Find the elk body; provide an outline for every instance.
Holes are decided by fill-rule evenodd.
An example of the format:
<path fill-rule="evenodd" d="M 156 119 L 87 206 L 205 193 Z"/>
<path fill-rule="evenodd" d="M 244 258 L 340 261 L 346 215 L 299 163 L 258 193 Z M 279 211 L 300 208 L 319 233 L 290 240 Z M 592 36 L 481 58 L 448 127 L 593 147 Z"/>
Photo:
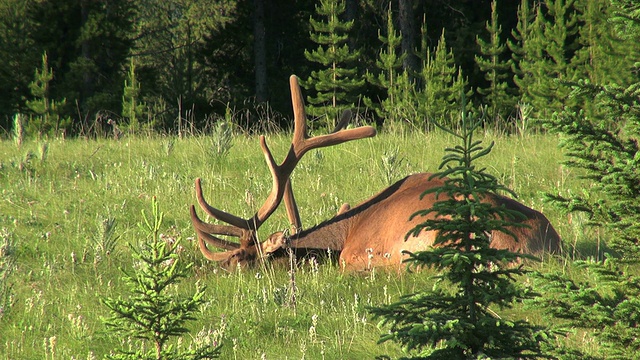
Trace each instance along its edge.
<path fill-rule="evenodd" d="M 191 207 L 191 219 L 197 234 L 201 252 L 208 259 L 220 262 L 223 267 L 233 267 L 239 264 L 245 265 L 263 257 L 273 257 L 286 256 L 285 249 L 289 248 L 300 254 L 331 252 L 339 257 L 339 262 L 346 270 L 363 270 L 375 267 L 388 267 L 399 268 L 405 256 L 402 251 L 414 252 L 429 249 L 434 243 L 437 234 L 433 231 L 423 231 L 416 236 L 405 237 L 419 223 L 426 221 L 427 217 L 412 217 L 417 211 L 428 209 L 438 200 L 433 192 L 420 198 L 426 190 L 443 185 L 443 180 L 431 178 L 431 174 L 421 173 L 408 176 L 354 207 L 341 209 L 337 216 L 314 227 L 303 231 L 294 230 L 290 235 L 280 232 L 274 233 L 262 242 L 258 241 L 257 230 L 284 199 L 288 215 L 294 229 L 301 229 L 301 223 L 289 179 L 291 173 L 300 159 L 308 150 L 337 144 L 348 141 L 374 136 L 376 131 L 370 127 L 341 130 L 348 119 L 346 115 L 333 133 L 308 139 L 306 133 L 306 119 L 302 98 L 296 76 L 290 78 L 295 124 L 293 141 L 287 157 L 280 165 L 276 164 L 262 136 L 260 140 L 262 149 L 273 177 L 272 190 L 265 203 L 251 219 L 242 219 L 210 206 L 204 198 L 200 180 L 196 179 L 196 196 L 201 207 L 209 215 L 230 225 L 216 225 L 203 222 L 198 216 L 194 206 Z M 491 247 L 540 256 L 543 252 L 558 253 L 562 247 L 560 237 L 544 215 L 512 199 L 498 195 L 488 195 L 480 201 L 523 213 L 525 220 L 516 220 L 527 226 L 508 228 L 516 237 L 497 231 L 491 234 Z M 223 240 L 218 235 L 236 236 L 240 239 L 239 243 Z M 207 245 L 227 250 L 223 252 L 212 252 Z"/>

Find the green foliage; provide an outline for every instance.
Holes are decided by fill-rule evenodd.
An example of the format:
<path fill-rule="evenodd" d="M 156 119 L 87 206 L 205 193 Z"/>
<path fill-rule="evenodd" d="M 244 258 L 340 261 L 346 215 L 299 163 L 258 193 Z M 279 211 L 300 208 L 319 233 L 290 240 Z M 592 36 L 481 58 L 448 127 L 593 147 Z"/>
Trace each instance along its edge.
<path fill-rule="evenodd" d="M 507 46 L 501 40 L 502 27 L 499 25 L 497 9 L 497 0 L 493 0 L 491 4 L 491 21 L 487 22 L 485 27 L 489 35 L 489 42 L 485 41 L 481 37 L 477 36 L 476 41 L 480 48 L 480 55 L 475 55 L 475 60 L 480 70 L 485 74 L 485 78 L 489 84 L 487 88 L 477 90 L 478 93 L 484 97 L 484 101 L 488 106 L 488 113 L 491 120 L 506 119 L 509 114 L 514 108 L 514 97 L 508 94 L 508 85 L 507 80 L 511 66 L 511 61 L 505 61 L 503 57 Z"/>
<path fill-rule="evenodd" d="M 321 126 L 333 127 L 344 110 L 353 108 L 360 97 L 360 90 L 366 81 L 360 77 L 354 64 L 360 55 L 359 51 L 350 48 L 347 42 L 350 30 L 353 26 L 353 21 L 341 21 L 340 16 L 345 12 L 346 6 L 344 0 L 321 0 L 320 4 L 316 6 L 316 13 L 323 20 L 317 20 L 311 17 L 309 21 L 313 30 L 310 35 L 313 42 L 319 45 L 316 49 L 311 51 L 305 50 L 304 54 L 306 59 L 320 65 L 320 69 L 312 72 L 308 79 L 301 84 L 307 89 L 311 90 L 315 93 L 307 97 L 308 106 L 307 111 L 310 115 L 318 117 L 317 123 Z"/>
<path fill-rule="evenodd" d="M 514 79 L 521 92 L 523 101 L 532 105 L 538 118 L 549 118 L 554 111 L 558 111 L 566 101 L 569 91 L 568 87 L 562 82 L 568 80 L 571 75 L 568 70 L 570 61 L 576 50 L 575 35 L 578 31 L 577 24 L 577 18 L 573 0 L 545 0 L 536 7 L 534 20 L 527 25 L 519 25 L 519 42 L 517 58 L 519 71 Z M 529 8 L 522 5 L 520 23 L 524 23 L 528 17 Z"/>
<path fill-rule="evenodd" d="M 108 329 L 118 335 L 132 337 L 143 344 L 152 343 L 152 349 L 147 351 L 143 345 L 135 351 L 120 350 L 118 355 L 108 356 L 115 359 L 210 359 L 219 357 L 220 345 L 216 344 L 201 345 L 194 348 L 183 349 L 180 345 L 170 343 L 171 338 L 180 338 L 190 331 L 184 326 L 187 321 L 196 320 L 195 315 L 205 301 L 205 288 L 198 283 L 195 292 L 189 296 L 175 294 L 175 285 L 190 275 L 193 264 L 184 265 L 176 252 L 178 241 L 169 241 L 161 237 L 160 231 L 164 215 L 159 209 L 155 196 L 152 201 L 152 215 L 150 219 L 143 211 L 144 224 L 139 224 L 148 235 L 136 248 L 132 248 L 133 257 L 138 261 L 134 266 L 134 273 L 123 270 L 124 275 L 123 279 L 132 294 L 127 298 L 104 298 L 103 302 L 113 314 L 103 320 Z"/>
<path fill-rule="evenodd" d="M 423 43 L 424 64 L 419 78 L 423 84 L 422 90 L 415 96 L 420 117 L 413 119 L 419 128 L 426 129 L 430 126 L 438 123 L 445 124 L 450 127 L 456 127 L 456 114 L 462 100 L 461 96 L 471 96 L 472 92 L 466 90 L 467 82 L 463 77 L 461 68 L 455 64 L 453 51 L 447 46 L 444 29 L 434 52 Z"/>
<path fill-rule="evenodd" d="M 25 124 L 24 115 L 19 113 L 15 114 L 14 113 L 13 130 L 13 138 L 15 143 L 18 148 L 20 148 L 24 140 L 25 132 L 24 126 Z"/>
<path fill-rule="evenodd" d="M 379 32 L 378 37 L 383 46 L 379 53 L 379 57 L 376 61 L 376 67 L 379 69 L 377 75 L 367 71 L 366 78 L 368 82 L 382 90 L 385 98 L 375 102 L 368 98 L 364 98 L 365 105 L 373 109 L 380 118 L 387 122 L 393 122 L 402 121 L 403 117 L 403 110 L 404 106 L 403 101 L 407 96 L 403 95 L 404 85 L 409 80 L 402 70 L 402 65 L 407 54 L 398 55 L 397 52 L 402 41 L 402 36 L 396 32 L 393 22 L 391 3 L 387 12 L 386 25 L 387 23 L 386 36 Z"/>
<path fill-rule="evenodd" d="M 46 135 L 52 135 L 57 136 L 67 128 L 71 123 L 70 119 L 61 119 L 61 107 L 65 106 L 67 100 L 56 101 L 50 98 L 50 83 L 54 77 L 53 71 L 49 66 L 47 53 L 45 52 L 42 57 L 42 66 L 40 70 L 36 69 L 34 81 L 29 86 L 34 99 L 26 102 L 26 104 L 34 115 L 29 120 L 26 127 L 29 134 L 35 135 L 39 138 Z"/>
<path fill-rule="evenodd" d="M 227 155 L 233 145 L 233 137 L 232 124 L 228 121 L 219 121 L 214 125 L 211 136 L 211 152 L 214 157 L 218 157 Z"/>
<path fill-rule="evenodd" d="M 629 68 L 629 64 L 625 60 L 625 49 L 622 45 L 623 43 L 614 28 L 614 22 L 610 21 L 613 8 L 610 0 L 593 0 L 595 1 L 576 2 L 576 6 L 579 26 L 579 36 L 578 40 L 579 46 L 571 62 L 570 71 L 576 74 L 571 77 L 588 79 L 593 83 L 614 83 L 622 85 L 627 83 L 628 72 L 619 70 Z"/>
<path fill-rule="evenodd" d="M 564 137 L 562 145 L 569 159 L 565 162 L 568 167 L 582 169 L 580 176 L 591 181 L 591 187 L 587 192 L 575 194 L 569 198 L 556 195 L 549 195 L 550 199 L 568 211 L 582 211 L 589 214 L 590 224 L 607 229 L 611 235 L 609 246 L 624 257 L 631 259 L 639 259 L 640 241 L 640 206 L 636 200 L 640 193 L 640 179 L 638 143 L 640 136 L 640 108 L 637 85 L 624 88 L 615 85 L 607 86 L 594 85 L 586 81 L 581 81 L 574 86 L 572 97 L 581 103 L 594 102 L 607 118 L 596 118 L 588 117 L 585 112 L 577 107 L 567 109 L 545 124 L 551 131 L 561 133 Z M 609 119 L 615 119 L 615 127 L 611 129 Z"/>
<path fill-rule="evenodd" d="M 531 75 L 527 70 L 528 65 L 531 60 L 530 57 L 534 54 L 530 52 L 534 49 L 529 43 L 531 33 L 531 25 L 536 14 L 531 11 L 529 1 L 527 0 L 521 0 L 517 13 L 517 23 L 515 28 L 511 32 L 511 39 L 507 41 L 508 46 L 511 51 L 512 61 L 511 65 L 514 76 L 513 81 L 521 91 L 520 95 L 523 95 L 522 91 L 528 87 L 532 80 Z"/>
<path fill-rule="evenodd" d="M 515 303 L 536 296 L 531 290 L 518 284 L 518 277 L 527 273 L 522 267 L 513 265 L 523 255 L 490 248 L 490 235 L 493 230 L 509 233 L 506 226 L 518 226 L 514 221 L 521 218 L 522 214 L 480 201 L 485 197 L 507 189 L 483 169 L 475 166 L 479 159 L 489 154 L 494 144 L 486 148 L 472 136 L 483 122 L 467 118 L 463 111 L 460 134 L 446 128 L 442 128 L 460 141 L 460 145 L 447 149 L 438 173 L 432 176 L 444 180 L 444 185 L 422 194 L 435 193 L 438 199 L 431 208 L 419 212 L 414 215 L 427 218 L 406 236 L 417 235 L 424 230 L 439 231 L 433 249 L 409 254 L 407 261 L 413 268 L 433 268 L 439 271 L 433 289 L 403 296 L 396 303 L 371 309 L 375 317 L 382 318 L 381 324 L 390 327 L 389 333 L 381 336 L 380 342 L 397 341 L 418 358 L 431 359 L 518 358 L 534 358 L 543 357 L 541 345 L 549 341 L 551 334 L 541 327 L 524 320 L 512 320 L 496 314 L 496 307 L 500 309 L 510 308 Z"/>
<path fill-rule="evenodd" d="M 407 159 L 399 154 L 399 147 L 394 147 L 396 148 L 389 149 L 384 152 L 381 158 L 381 162 L 380 164 L 385 181 L 385 184 L 391 185 L 401 177 L 399 175 L 405 172 L 400 171 L 400 167 L 405 161 Z"/>
<path fill-rule="evenodd" d="M 140 89 L 140 85 L 136 77 L 136 66 L 133 57 L 130 62 L 127 78 L 124 83 L 124 91 L 122 101 L 122 116 L 126 119 L 128 119 L 128 123 L 127 127 L 129 131 L 134 133 L 140 131 L 140 118 L 144 111 L 145 105 L 140 100 L 141 96 Z"/>
<path fill-rule="evenodd" d="M 204 44 L 214 31 L 223 27 L 236 15 L 236 1 L 220 1 L 212 2 L 204 0 L 144 0 L 135 3 L 134 17 L 138 20 L 133 32 L 128 34 L 133 43 L 133 47 L 140 55 L 137 59 L 140 72 L 140 81 L 143 87 L 145 101 L 151 104 L 166 104 L 172 114 L 179 113 L 180 116 L 186 116 L 184 112 L 205 106 L 216 90 L 209 87 L 208 78 L 204 74 L 208 69 L 204 58 L 211 55 L 210 53 L 202 54 Z M 160 108 L 157 112 L 151 109 L 150 117 L 158 120 L 157 128 L 172 129 L 177 128 L 177 124 L 173 124 L 175 116 L 163 117 Z M 234 63 L 234 67 L 247 65 Z"/>
<path fill-rule="evenodd" d="M 589 188 L 577 193 L 571 193 L 567 196 L 552 194 L 547 195 L 550 201 L 568 212 L 584 212 L 588 214 L 589 224 L 603 229 L 609 240 L 607 245 L 616 255 L 607 255 L 604 262 L 586 261 L 576 261 L 571 267 L 589 276 L 585 280 L 573 278 L 567 272 L 539 275 L 545 285 L 545 298 L 541 301 L 554 317 L 568 320 L 570 326 L 592 330 L 589 334 L 602 346 L 597 355 L 607 359 L 638 359 L 640 352 L 639 309 L 640 279 L 635 268 L 640 261 L 640 206 L 637 200 L 640 195 L 640 173 L 638 169 L 640 130 L 640 104 L 638 100 L 639 86 L 637 82 L 627 87 L 607 84 L 593 84 L 588 79 L 571 84 L 574 90 L 570 94 L 573 106 L 567 108 L 545 124 L 550 130 L 561 134 L 564 138 L 561 144 L 568 158 L 565 165 L 579 171 L 580 176 L 589 180 Z M 637 44 L 637 37 L 625 37 L 630 33 L 640 34 L 640 17 L 632 10 L 637 8 L 637 4 L 622 4 L 623 17 L 613 19 L 622 22 L 624 33 L 620 35 L 631 49 Z"/>
<path fill-rule="evenodd" d="M 572 349 L 574 353 L 582 356 L 589 355 L 593 358 L 610 359 L 640 359 L 640 276 L 631 273 L 625 264 L 608 255 L 604 263 L 591 260 L 573 262 L 572 268 L 589 276 L 587 282 L 573 279 L 565 273 L 558 272 L 550 273 L 537 273 L 537 282 L 544 297 L 536 299 L 534 305 L 545 309 L 547 316 L 567 320 L 559 326 L 593 329 L 588 335 L 596 337 L 602 347 L 597 354 L 580 354 L 580 349 Z"/>
<path fill-rule="evenodd" d="M 27 14 L 28 8 L 33 5 L 34 0 L 0 0 L 0 65 L 0 95 L 0 128 L 10 128 L 10 118 L 17 112 L 24 111 L 24 100 L 30 96 L 29 84 L 33 79 L 33 69 L 38 66 L 41 52 L 32 52 L 37 47 L 33 38 L 30 36 L 33 24 L 28 21 Z"/>
<path fill-rule="evenodd" d="M 94 264 L 105 259 L 109 258 L 116 253 L 116 247 L 119 236 L 115 234 L 116 224 L 116 220 L 112 215 L 105 218 L 97 218 L 97 230 L 91 242 L 94 250 Z"/>

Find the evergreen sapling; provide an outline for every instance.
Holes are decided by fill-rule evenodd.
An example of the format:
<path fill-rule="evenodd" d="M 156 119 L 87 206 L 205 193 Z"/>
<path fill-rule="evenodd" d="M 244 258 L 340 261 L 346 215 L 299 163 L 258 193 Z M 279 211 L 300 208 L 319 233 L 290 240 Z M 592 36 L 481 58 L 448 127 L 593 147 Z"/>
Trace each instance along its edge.
<path fill-rule="evenodd" d="M 499 309 L 509 308 L 515 303 L 536 296 L 532 290 L 518 283 L 519 278 L 528 273 L 518 261 L 531 256 L 490 248 L 490 233 L 497 230 L 509 233 L 505 226 L 519 226 L 514 223 L 522 214 L 481 202 L 484 196 L 501 191 L 509 191 L 484 169 L 478 169 L 475 164 L 478 159 L 489 154 L 494 143 L 485 148 L 472 136 L 482 123 L 468 118 L 463 113 L 460 134 L 446 128 L 442 128 L 460 140 L 460 145 L 447 149 L 438 173 L 432 176 L 446 180 L 443 186 L 427 191 L 436 193 L 439 200 L 431 207 L 413 215 L 420 216 L 435 213 L 435 218 L 426 220 L 410 232 L 407 236 L 426 230 L 439 231 L 436 242 L 431 250 L 408 254 L 407 262 L 411 268 L 431 268 L 438 271 L 433 289 L 403 296 L 394 304 L 370 309 L 374 316 L 381 319 L 380 324 L 389 328 L 389 332 L 381 336 L 379 342 L 392 341 L 400 343 L 414 358 L 435 359 L 516 358 L 524 359 L 543 357 L 541 347 L 552 335 L 541 327 L 524 320 L 511 320 L 497 315 Z"/>
<path fill-rule="evenodd" d="M 160 231 L 163 215 L 159 210 L 155 196 L 152 202 L 152 216 L 150 220 L 143 211 L 144 224 L 139 225 L 149 235 L 138 247 L 131 246 L 133 257 L 138 261 L 133 272 L 124 271 L 123 281 L 130 289 L 131 293 L 128 297 L 106 298 L 102 301 L 110 311 L 112 316 L 102 319 L 109 330 L 120 337 L 128 337 L 136 340 L 137 349 L 119 350 L 117 354 L 111 354 L 110 359 L 153 359 L 157 360 L 172 359 L 213 359 L 219 356 L 220 346 L 214 342 L 203 344 L 193 344 L 187 349 L 170 340 L 180 338 L 190 331 L 185 325 L 189 320 L 195 320 L 195 314 L 204 302 L 205 288 L 198 284 L 194 293 L 190 295 L 172 293 L 173 286 L 189 275 L 192 264 L 183 264 L 176 252 L 178 241 L 171 243 L 161 238 Z"/>

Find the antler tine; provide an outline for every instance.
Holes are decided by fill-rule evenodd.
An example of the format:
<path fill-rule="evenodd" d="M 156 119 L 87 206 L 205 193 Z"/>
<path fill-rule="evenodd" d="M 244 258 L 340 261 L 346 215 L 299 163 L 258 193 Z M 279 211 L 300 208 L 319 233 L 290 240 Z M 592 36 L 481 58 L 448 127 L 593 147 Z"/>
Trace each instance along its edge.
<path fill-rule="evenodd" d="M 229 250 L 234 250 L 240 248 L 237 243 L 227 241 L 216 237 L 210 234 L 235 236 L 240 238 L 243 234 L 241 229 L 231 226 L 214 225 L 203 222 L 197 215 L 194 205 L 190 206 L 191 219 L 200 241 L 204 241 L 218 248 Z"/>
<path fill-rule="evenodd" d="M 281 164 L 277 165 L 266 143 L 264 136 L 260 137 L 261 146 L 273 178 L 273 187 L 265 203 L 259 210 L 250 222 L 250 226 L 256 229 L 273 213 L 286 194 L 286 202 L 287 210 L 290 220 L 295 227 L 301 227 L 299 216 L 291 188 L 286 189 L 290 176 L 298 162 L 306 152 L 312 149 L 335 145 L 345 142 L 375 136 L 377 131 L 371 126 L 366 126 L 345 130 L 340 130 L 346 123 L 351 116 L 349 111 L 344 114 L 335 132 L 325 135 L 309 138 L 307 133 L 306 114 L 302 94 L 297 77 L 293 74 L 290 78 L 290 86 L 294 118 L 294 132 L 291 146 L 287 155 Z"/>
<path fill-rule="evenodd" d="M 208 214 L 213 217 L 219 220 L 232 225 L 241 229 L 250 229 L 249 222 L 246 220 L 213 207 L 207 203 L 203 196 L 201 184 L 201 179 L 197 178 L 195 182 L 196 195 L 198 202 L 203 210 Z"/>
<path fill-rule="evenodd" d="M 290 173 L 297 164 L 301 157 L 308 151 L 312 149 L 336 145 L 345 142 L 375 136 L 376 132 L 375 128 L 368 126 L 364 126 L 352 129 L 340 130 L 346 123 L 351 116 L 349 111 L 345 112 L 334 132 L 326 135 L 316 136 L 312 138 L 308 138 L 307 132 L 306 117 L 302 95 L 297 77 L 293 74 L 290 78 L 291 93 L 294 111 L 294 134 L 292 142 L 292 146 L 288 155 L 284 161 L 280 166 Z"/>
<path fill-rule="evenodd" d="M 298 209 L 293 192 L 290 179 L 289 179 L 286 184 L 285 188 L 284 199 L 285 206 L 290 224 L 292 228 L 292 234 L 296 234 L 302 229 L 302 225 Z"/>
<path fill-rule="evenodd" d="M 293 156 L 295 160 L 290 160 L 289 155 L 280 167 L 294 167 L 302 156 L 308 151 L 312 149 L 336 145 L 345 142 L 375 136 L 376 132 L 375 128 L 368 126 L 364 126 L 352 129 L 341 130 L 346 124 L 351 116 L 351 111 L 344 112 L 337 126 L 332 133 L 326 135 L 316 136 L 312 138 L 308 138 L 307 132 L 306 115 L 304 108 L 304 103 L 297 77 L 293 74 L 290 79 L 290 82 L 294 112 L 294 135 L 292 143 Z M 287 163 L 293 162 L 292 166 Z"/>
<path fill-rule="evenodd" d="M 201 252 L 208 260 L 215 261 L 220 261 L 224 260 L 229 257 L 227 252 L 214 252 L 210 250 L 209 249 L 206 245 L 205 241 L 202 238 L 198 237 L 199 249 L 200 247 Z"/>

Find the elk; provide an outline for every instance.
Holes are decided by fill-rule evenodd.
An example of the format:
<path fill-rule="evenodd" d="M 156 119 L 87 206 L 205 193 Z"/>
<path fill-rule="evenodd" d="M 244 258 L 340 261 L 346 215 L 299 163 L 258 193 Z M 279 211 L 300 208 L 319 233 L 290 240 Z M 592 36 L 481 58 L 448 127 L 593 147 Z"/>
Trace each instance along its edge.
<path fill-rule="evenodd" d="M 408 232 L 427 218 L 413 216 L 417 211 L 429 208 L 438 200 L 433 192 L 421 197 L 427 190 L 443 185 L 444 180 L 432 178 L 431 174 L 421 173 L 408 176 L 354 207 L 343 206 L 336 216 L 309 229 L 301 230 L 301 222 L 289 178 L 300 159 L 308 150 L 335 145 L 345 142 L 375 136 L 376 130 L 369 126 L 343 129 L 350 116 L 349 112 L 343 116 L 337 127 L 330 134 L 309 138 L 307 134 L 306 115 L 297 77 L 291 75 L 290 82 L 291 94 L 294 112 L 294 131 L 292 144 L 282 164 L 276 164 L 263 136 L 260 137 L 260 145 L 273 178 L 272 189 L 265 202 L 252 218 L 244 219 L 215 208 L 204 199 L 200 178 L 195 181 L 196 198 L 201 208 L 210 216 L 229 225 L 206 223 L 200 219 L 193 204 L 190 209 L 191 219 L 197 235 L 200 250 L 207 259 L 219 262 L 222 267 L 229 268 L 250 264 L 261 258 L 286 256 L 286 249 L 291 249 L 298 255 L 330 252 L 339 257 L 339 262 L 345 270 L 366 270 L 376 267 L 399 268 L 406 257 L 405 251 L 414 252 L 429 249 L 434 243 L 437 233 L 424 230 L 417 235 L 407 237 Z M 517 220 L 527 226 L 507 228 L 517 239 L 511 235 L 496 231 L 491 234 L 491 247 L 528 254 L 539 255 L 545 252 L 556 253 L 561 250 L 561 240 L 554 228 L 543 214 L 507 197 L 493 194 L 480 200 L 522 213 L 525 218 Z M 291 234 L 276 232 L 262 242 L 258 242 L 257 231 L 283 200 L 293 229 Z M 221 239 L 219 235 L 238 237 L 239 243 Z M 207 247 L 212 246 L 227 251 L 215 252 Z"/>

